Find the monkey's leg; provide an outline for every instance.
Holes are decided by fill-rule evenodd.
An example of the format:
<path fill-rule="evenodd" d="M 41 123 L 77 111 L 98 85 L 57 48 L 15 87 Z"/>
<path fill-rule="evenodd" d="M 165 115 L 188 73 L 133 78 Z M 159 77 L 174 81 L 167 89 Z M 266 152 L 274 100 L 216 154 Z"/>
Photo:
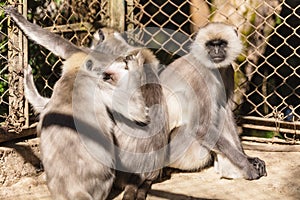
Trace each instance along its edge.
<path fill-rule="evenodd" d="M 152 181 L 150 180 L 146 180 L 139 188 L 137 192 L 136 200 L 145 200 L 148 192 L 150 190 L 152 183 Z"/>
<path fill-rule="evenodd" d="M 188 125 L 182 125 L 172 130 L 171 135 L 171 141 L 169 147 L 169 155 L 167 163 L 169 167 L 184 170 L 197 170 L 205 167 L 210 164 L 211 158 L 211 151 L 203 145 L 191 135 L 189 134 L 191 129 L 186 126 Z"/>
<path fill-rule="evenodd" d="M 143 181 L 139 175 L 135 174 L 131 174 L 131 175 L 126 183 L 125 189 L 124 190 L 124 194 L 122 200 L 135 200 L 137 195 L 137 192 L 139 187 L 142 183 Z"/>
<path fill-rule="evenodd" d="M 244 178 L 244 174 L 242 170 L 231 162 L 225 155 L 220 153 L 216 153 L 214 156 L 214 168 L 215 172 L 219 174 L 221 178 L 233 179 L 237 179 Z"/>
<path fill-rule="evenodd" d="M 232 116 L 231 112 L 228 107 L 225 112 L 226 116 L 224 123 L 224 126 L 222 130 L 216 145 L 218 150 L 220 155 L 218 156 L 219 160 L 218 168 L 225 174 L 233 174 L 230 172 L 232 165 L 237 166 L 232 169 L 235 171 L 239 171 L 243 174 L 244 178 L 251 180 L 260 178 L 262 176 L 266 176 L 266 170 L 264 161 L 263 161 L 258 158 L 254 158 L 247 156 L 244 152 L 237 134 L 235 125 L 234 120 Z M 235 174 L 233 178 L 241 176 L 239 174 Z M 227 157 L 230 161 L 225 161 Z"/>

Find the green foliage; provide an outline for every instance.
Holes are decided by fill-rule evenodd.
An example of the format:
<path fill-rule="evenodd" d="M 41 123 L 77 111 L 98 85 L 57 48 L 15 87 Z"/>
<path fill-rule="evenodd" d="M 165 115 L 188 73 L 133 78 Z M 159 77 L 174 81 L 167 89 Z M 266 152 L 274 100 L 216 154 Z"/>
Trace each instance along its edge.
<path fill-rule="evenodd" d="M 276 137 L 283 138 L 283 137 L 280 133 L 272 131 L 254 130 L 256 129 L 245 129 L 242 135 L 243 136 L 262 137 L 260 138 L 272 138 Z"/>
<path fill-rule="evenodd" d="M 5 14 L 2 8 L 2 7 L 6 5 L 6 1 L 2 1 L 2 0 L 0 2 L 0 29 L 1 33 L 0 42 L 0 54 L 2 55 L 0 58 L 0 97 L 2 102 L 7 102 L 8 100 L 8 93 L 5 94 L 5 93 L 8 89 L 8 73 L 6 69 L 4 69 L 8 66 L 6 65 L 7 61 L 6 61 L 5 57 L 7 54 L 7 42 L 8 40 L 6 36 L 5 38 L 5 34 L 7 34 L 6 22 L 4 21 L 5 17 Z M 5 115 L 8 111 L 8 107 L 2 103 L 1 102 L 0 111 L 0 116 L 1 116 Z"/>
<path fill-rule="evenodd" d="M 282 23 L 282 19 L 278 16 L 276 15 L 275 21 L 276 25 L 278 25 Z"/>
<path fill-rule="evenodd" d="M 8 74 L 4 74 L 2 75 L 1 73 L 0 80 L 0 95 L 1 97 L 3 93 L 7 90 L 8 86 L 7 79 L 8 81 Z"/>

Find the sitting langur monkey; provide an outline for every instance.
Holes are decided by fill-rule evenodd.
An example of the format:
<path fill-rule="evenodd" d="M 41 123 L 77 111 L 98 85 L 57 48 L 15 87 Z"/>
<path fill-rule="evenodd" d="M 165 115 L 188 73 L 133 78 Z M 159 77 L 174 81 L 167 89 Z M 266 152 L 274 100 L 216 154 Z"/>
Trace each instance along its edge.
<path fill-rule="evenodd" d="M 190 48 L 190 53 L 176 60 L 172 63 L 161 73 L 160 77 L 164 87 L 164 92 L 166 96 L 170 119 L 171 138 L 170 149 L 170 162 L 169 166 L 185 170 L 193 170 L 201 168 L 207 165 L 211 158 L 212 154 L 215 154 L 215 167 L 222 177 L 229 178 L 244 178 L 250 180 L 256 179 L 266 175 L 265 162 L 257 158 L 248 157 L 244 152 L 239 139 L 230 103 L 233 92 L 234 81 L 233 80 L 233 70 L 231 64 L 240 53 L 242 49 L 242 45 L 234 28 L 228 25 L 221 23 L 210 23 L 200 29 L 195 39 Z"/>
<path fill-rule="evenodd" d="M 78 52 L 82 51 L 94 53 L 100 52 L 115 56 L 116 55 L 123 55 L 105 70 L 104 75 L 105 82 L 118 87 L 124 85 L 128 85 L 124 81 L 124 74 L 128 73 L 131 74 L 131 69 L 127 64 L 127 57 L 137 56 L 136 67 L 131 68 L 141 73 L 141 80 L 135 82 L 141 84 L 142 97 L 149 110 L 150 123 L 142 117 L 141 119 L 132 119 L 121 112 L 116 112 L 111 109 L 111 115 L 116 124 L 114 131 L 115 144 L 119 147 L 116 151 L 117 156 L 116 161 L 116 168 L 129 173 L 120 173 L 116 180 L 125 188 L 124 199 L 144 199 L 147 191 L 151 185 L 152 181 L 156 179 L 159 174 L 159 169 L 163 167 L 165 156 L 165 146 L 167 142 L 168 124 L 168 116 L 162 91 L 157 74 L 157 70 L 159 63 L 153 54 L 149 50 L 142 48 L 136 48 L 129 45 L 123 40 L 119 33 L 115 33 L 108 37 L 95 46 L 93 51 L 86 49 L 82 50 L 77 47 L 72 45 L 67 41 L 61 38 L 56 38 L 60 43 L 53 46 L 47 42 L 53 39 L 52 34 L 40 29 L 42 28 L 30 23 L 21 16 L 16 10 L 10 8 L 5 10 L 17 23 L 22 30 L 39 44 L 47 48 L 63 58 L 68 60 L 72 55 L 72 53 L 67 53 L 68 49 L 72 52 Z M 34 86 L 32 77 L 26 77 L 25 83 L 28 87 L 25 95 L 29 94 L 28 100 L 38 107 L 37 111 L 41 111 L 42 105 L 36 102 L 42 98 L 45 106 L 49 100 L 40 97 Z M 123 73 L 115 74 L 110 72 L 116 70 L 121 70 Z M 123 71 L 120 67 L 124 66 Z M 119 176 L 122 180 L 118 181 Z M 130 77 L 136 78 L 136 75 Z M 34 99 L 34 96 L 39 98 Z M 87 108 L 90 105 L 86 104 Z M 135 114 L 140 116 L 144 115 Z"/>

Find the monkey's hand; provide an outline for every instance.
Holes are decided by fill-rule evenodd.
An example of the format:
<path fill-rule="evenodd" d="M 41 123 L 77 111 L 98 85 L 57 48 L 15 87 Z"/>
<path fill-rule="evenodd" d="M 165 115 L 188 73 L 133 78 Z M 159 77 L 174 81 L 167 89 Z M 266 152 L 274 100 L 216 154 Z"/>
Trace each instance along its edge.
<path fill-rule="evenodd" d="M 131 110 L 130 114 L 130 118 L 137 122 L 137 124 L 142 125 L 140 126 L 145 126 L 150 123 L 149 108 L 145 106 L 146 107 L 143 107 L 139 106 L 141 107 L 136 106 L 138 107 L 134 110 Z"/>

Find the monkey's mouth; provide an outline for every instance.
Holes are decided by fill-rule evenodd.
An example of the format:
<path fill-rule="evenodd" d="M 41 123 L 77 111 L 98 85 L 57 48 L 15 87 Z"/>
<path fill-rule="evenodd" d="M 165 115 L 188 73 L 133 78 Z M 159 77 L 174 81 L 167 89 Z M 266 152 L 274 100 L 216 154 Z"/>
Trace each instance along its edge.
<path fill-rule="evenodd" d="M 224 57 L 222 56 L 218 57 L 211 58 L 213 59 L 211 60 L 215 63 L 219 63 L 223 61 L 224 61 Z"/>

